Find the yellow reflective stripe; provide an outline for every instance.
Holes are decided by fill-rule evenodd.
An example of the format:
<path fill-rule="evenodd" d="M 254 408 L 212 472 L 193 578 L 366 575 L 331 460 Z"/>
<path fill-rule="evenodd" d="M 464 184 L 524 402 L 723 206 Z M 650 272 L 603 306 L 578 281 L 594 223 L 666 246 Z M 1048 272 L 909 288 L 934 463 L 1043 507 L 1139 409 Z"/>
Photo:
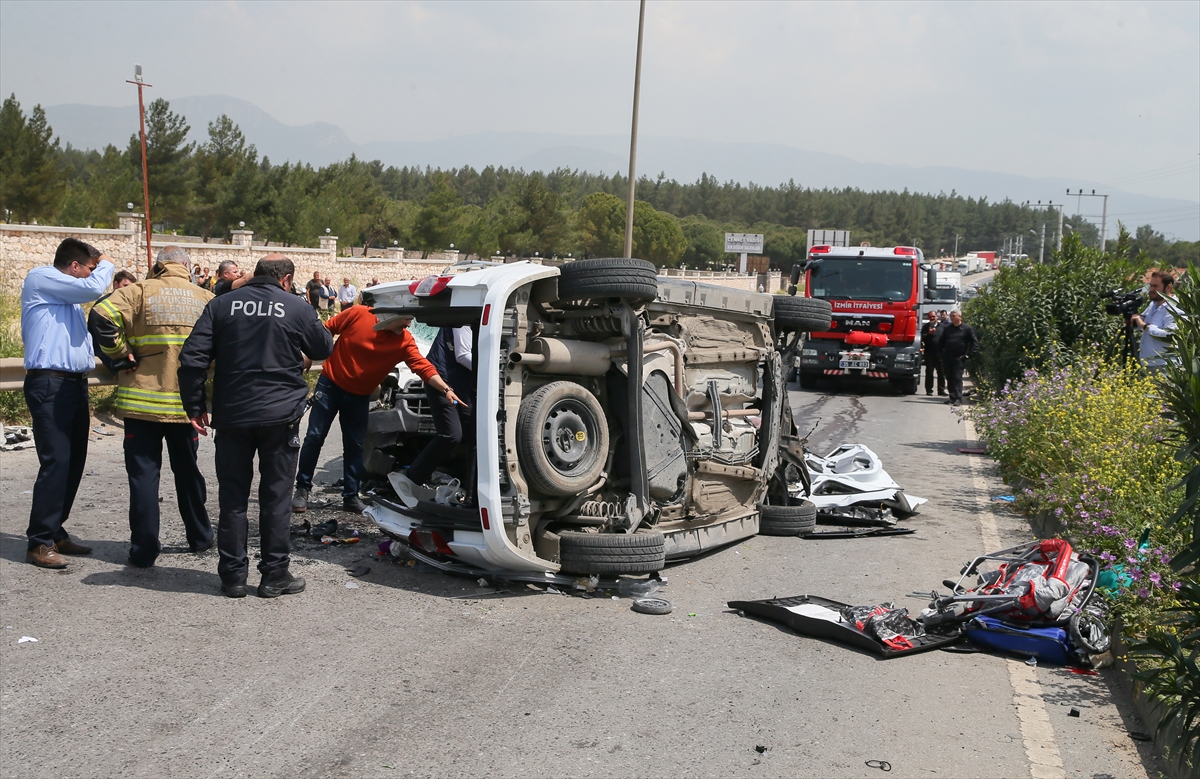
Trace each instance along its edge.
<path fill-rule="evenodd" d="M 129 340 L 134 346 L 157 345 L 182 345 L 186 340 L 188 336 L 185 334 L 156 334 L 154 335 L 131 336 Z"/>
<path fill-rule="evenodd" d="M 187 418 L 186 413 L 181 406 L 177 408 L 136 403 L 127 401 L 122 399 L 118 399 L 115 405 L 119 410 L 128 411 L 135 411 L 163 416 Z"/>
<path fill-rule="evenodd" d="M 118 331 L 112 347 L 101 347 L 104 353 L 110 356 L 124 355 L 129 351 L 124 331 L 125 324 L 122 313 L 106 299 L 97 306 L 103 314 L 106 314 L 116 327 Z"/>
<path fill-rule="evenodd" d="M 117 396 L 129 396 L 157 402 L 177 402 L 181 403 L 178 391 L 160 391 L 130 387 L 118 387 Z"/>

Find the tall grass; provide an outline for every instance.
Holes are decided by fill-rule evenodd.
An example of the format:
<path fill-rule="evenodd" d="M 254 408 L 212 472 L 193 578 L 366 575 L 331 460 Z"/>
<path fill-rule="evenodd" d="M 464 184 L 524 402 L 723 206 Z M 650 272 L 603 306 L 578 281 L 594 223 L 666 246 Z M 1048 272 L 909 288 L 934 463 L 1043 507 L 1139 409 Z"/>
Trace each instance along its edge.
<path fill-rule="evenodd" d="M 23 357 L 23 345 L 21 337 L 20 312 L 20 301 L 16 296 L 0 295 L 0 358 Z M 9 424 L 29 424 L 29 416 L 23 394 L 19 391 L 13 392 L 0 392 L 0 423 Z"/>

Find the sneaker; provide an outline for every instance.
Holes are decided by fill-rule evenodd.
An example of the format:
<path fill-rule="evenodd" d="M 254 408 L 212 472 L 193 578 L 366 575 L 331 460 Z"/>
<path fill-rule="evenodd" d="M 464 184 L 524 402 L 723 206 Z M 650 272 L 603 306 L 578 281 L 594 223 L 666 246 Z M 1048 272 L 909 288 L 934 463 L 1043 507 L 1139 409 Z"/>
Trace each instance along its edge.
<path fill-rule="evenodd" d="M 247 593 L 245 582 L 223 582 L 221 586 L 221 593 L 227 597 L 232 598 L 242 598 L 246 597 Z"/>
<path fill-rule="evenodd" d="M 297 487 L 294 494 L 291 505 L 293 513 L 301 513 L 307 511 L 310 490 L 299 487 Z"/>
<path fill-rule="evenodd" d="M 281 574 L 275 574 L 269 577 L 264 576 L 257 590 L 259 598 L 274 598 L 286 594 L 296 594 L 304 591 L 306 584 L 304 578 L 296 577 L 285 571 Z"/>
<path fill-rule="evenodd" d="M 365 510 L 366 506 L 362 502 L 357 495 L 344 497 L 343 502 L 343 511 L 349 513 L 361 515 Z"/>

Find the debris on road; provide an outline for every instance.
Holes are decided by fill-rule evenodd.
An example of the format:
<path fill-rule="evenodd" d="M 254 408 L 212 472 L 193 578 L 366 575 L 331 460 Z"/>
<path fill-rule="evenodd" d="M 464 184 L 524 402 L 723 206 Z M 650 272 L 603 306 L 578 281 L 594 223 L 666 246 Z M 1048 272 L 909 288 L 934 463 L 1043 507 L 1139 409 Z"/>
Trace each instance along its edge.
<path fill-rule="evenodd" d="M 38 639 L 33 637 L 27 636 L 23 636 L 18 640 L 18 644 L 25 643 L 37 643 Z"/>
<path fill-rule="evenodd" d="M 1080 710 L 1076 708 L 1071 708 L 1068 713 L 1068 717 L 1079 718 L 1081 715 Z"/>
<path fill-rule="evenodd" d="M 31 428 L 22 426 L 6 426 L 0 425 L 0 451 L 16 451 L 34 447 L 33 433 Z"/>
<path fill-rule="evenodd" d="M 1001 495 L 999 496 L 994 496 L 990 499 L 995 502 L 1007 502 L 1011 503 L 1015 501 L 1015 496 L 1011 495 Z"/>
<path fill-rule="evenodd" d="M 348 574 L 357 578 L 367 575 L 371 570 L 369 566 L 365 565 L 359 565 L 355 567 L 346 569 Z"/>
<path fill-rule="evenodd" d="M 1089 605 L 1098 577 L 1098 563 L 1092 558 L 1076 554 L 1065 540 L 1049 539 L 1024 544 L 977 557 L 963 568 L 958 581 L 945 581 L 951 593 L 910 593 L 910 597 L 929 598 L 930 604 L 914 619 L 891 602 L 873 606 L 854 606 L 810 595 L 754 601 L 729 601 L 729 608 L 783 624 L 803 635 L 828 639 L 871 652 L 884 659 L 949 646 L 965 638 L 977 647 L 1026 659 L 1032 667 L 1040 660 L 1057 665 L 1093 667 L 1107 661 L 1112 646 L 1109 629 L 1100 610 Z M 979 578 L 974 588 L 963 583 L 971 575 Z"/>
<path fill-rule="evenodd" d="M 822 458 L 806 452 L 805 461 L 811 476 L 812 489 L 808 499 L 818 506 L 849 506 L 858 504 L 885 505 L 901 513 L 913 514 L 927 499 L 906 495 L 901 487 L 885 471 L 878 456 L 866 446 L 859 444 L 843 444 Z"/>
<path fill-rule="evenodd" d="M 665 615 L 673 612 L 673 604 L 664 599 L 644 597 L 635 599 L 632 604 L 631 609 L 636 612 L 651 615 Z"/>
<path fill-rule="evenodd" d="M 911 535 L 917 531 L 911 528 L 892 527 L 888 528 L 881 527 L 877 528 L 868 528 L 855 530 L 819 531 L 808 534 L 804 538 L 820 540 L 825 539 L 848 539 L 881 536 Z"/>
<path fill-rule="evenodd" d="M 888 761 L 882 760 L 867 760 L 865 763 L 867 767 L 878 768 L 883 771 L 888 772 L 892 771 L 892 766 Z"/>
<path fill-rule="evenodd" d="M 351 580 L 346 582 L 344 586 L 348 589 L 359 589 L 359 584 L 355 581 Z"/>

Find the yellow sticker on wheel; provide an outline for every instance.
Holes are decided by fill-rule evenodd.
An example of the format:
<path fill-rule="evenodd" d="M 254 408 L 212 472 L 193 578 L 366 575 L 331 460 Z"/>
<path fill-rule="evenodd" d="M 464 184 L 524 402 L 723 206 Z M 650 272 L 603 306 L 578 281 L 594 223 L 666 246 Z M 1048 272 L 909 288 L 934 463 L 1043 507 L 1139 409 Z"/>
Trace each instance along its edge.
<path fill-rule="evenodd" d="M 576 441 L 582 442 L 586 439 L 586 435 L 584 431 L 578 431 L 575 435 Z"/>

